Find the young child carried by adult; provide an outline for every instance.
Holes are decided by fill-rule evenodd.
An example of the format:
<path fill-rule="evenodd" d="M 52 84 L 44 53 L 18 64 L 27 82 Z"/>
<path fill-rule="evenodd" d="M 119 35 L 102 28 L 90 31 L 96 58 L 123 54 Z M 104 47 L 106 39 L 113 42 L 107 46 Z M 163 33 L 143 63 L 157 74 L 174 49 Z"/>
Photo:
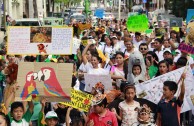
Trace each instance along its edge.
<path fill-rule="evenodd" d="M 156 122 L 157 126 L 180 126 L 180 119 L 181 105 L 182 107 L 185 91 L 184 78 L 185 80 L 186 75 L 184 72 L 181 77 L 182 83 L 180 87 L 180 93 L 178 98 L 177 98 L 174 96 L 177 91 L 178 87 L 177 83 L 173 81 L 166 81 L 164 82 L 163 91 L 163 99 L 158 103 L 157 112 L 157 118 Z"/>

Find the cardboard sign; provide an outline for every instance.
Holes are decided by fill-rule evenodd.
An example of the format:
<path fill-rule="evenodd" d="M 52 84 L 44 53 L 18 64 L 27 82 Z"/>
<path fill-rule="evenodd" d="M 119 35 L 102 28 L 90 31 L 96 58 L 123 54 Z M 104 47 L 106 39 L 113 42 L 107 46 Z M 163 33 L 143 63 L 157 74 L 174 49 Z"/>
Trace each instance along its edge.
<path fill-rule="evenodd" d="M 81 31 L 84 30 L 90 29 L 92 27 L 91 24 L 86 24 L 78 23 L 78 27 Z"/>
<path fill-rule="evenodd" d="M 43 97 L 47 98 L 49 102 L 57 102 L 70 101 L 70 95 L 72 79 L 73 64 L 69 63 L 62 63 L 58 64 L 54 63 L 47 63 L 41 62 L 43 63 L 31 62 L 20 62 L 18 72 L 17 81 L 20 87 L 18 91 L 16 93 L 16 101 L 29 101 L 33 98 L 39 97 Z"/>
<path fill-rule="evenodd" d="M 100 82 L 104 85 L 106 91 L 107 90 L 111 90 L 112 88 L 112 83 L 111 76 L 109 75 L 98 75 L 88 74 L 84 74 L 84 77 L 86 85 L 86 91 L 91 92 L 93 86 L 96 86 L 94 85 Z"/>
<path fill-rule="evenodd" d="M 167 28 L 155 28 L 155 34 L 157 38 L 160 38 L 169 31 L 168 30 Z"/>
<path fill-rule="evenodd" d="M 28 55 L 35 54 L 35 55 L 55 54 L 55 55 L 64 54 L 62 55 L 72 54 L 72 50 L 73 32 L 73 28 L 61 27 L 27 27 L 12 26 L 8 27 L 8 52 L 6 53 L 10 54 L 17 55 L 15 54 L 21 55 L 23 54 Z"/>
<path fill-rule="evenodd" d="M 183 18 L 170 18 L 170 27 L 182 27 Z"/>
<path fill-rule="evenodd" d="M 194 54 L 194 47 L 191 46 L 184 43 L 180 43 L 178 47 L 179 50 L 186 53 L 193 54 Z"/>
<path fill-rule="evenodd" d="M 73 89 L 71 89 L 71 102 L 63 102 L 62 104 L 73 107 L 73 108 L 80 109 L 86 112 L 88 112 L 89 109 L 91 104 L 91 101 L 93 97 L 93 95 L 85 93 L 81 91 Z"/>
<path fill-rule="evenodd" d="M 73 45 L 72 50 L 72 54 L 77 54 L 77 50 L 80 46 L 81 42 L 81 40 L 76 38 L 73 38 Z"/>
<path fill-rule="evenodd" d="M 148 19 L 146 15 L 133 15 L 129 17 L 128 18 L 127 23 L 127 27 L 128 31 L 137 32 L 145 32 L 148 28 Z"/>
<path fill-rule="evenodd" d="M 164 81 L 173 81 L 178 82 L 181 76 L 185 69 L 185 67 L 184 67 L 182 68 L 181 68 L 157 77 L 147 81 L 140 84 L 135 85 L 136 89 L 136 94 L 138 98 L 143 98 L 148 100 L 156 104 L 159 102 L 163 94 L 163 85 Z M 185 112 L 189 110 L 193 109 L 193 105 L 189 105 L 188 102 L 189 99 L 188 98 L 192 97 L 194 94 L 194 77 L 192 74 L 191 68 L 189 67 L 188 66 L 186 73 L 186 79 L 184 80 L 185 86 L 185 93 L 184 102 L 181 109 L 181 112 Z M 180 90 L 178 89 L 176 94 L 175 95 L 175 96 L 179 96 Z M 180 89 L 180 85 L 179 83 L 179 87 Z"/>
<path fill-rule="evenodd" d="M 188 9 L 187 11 L 186 24 L 190 23 L 190 22 L 194 21 L 194 9 Z"/>

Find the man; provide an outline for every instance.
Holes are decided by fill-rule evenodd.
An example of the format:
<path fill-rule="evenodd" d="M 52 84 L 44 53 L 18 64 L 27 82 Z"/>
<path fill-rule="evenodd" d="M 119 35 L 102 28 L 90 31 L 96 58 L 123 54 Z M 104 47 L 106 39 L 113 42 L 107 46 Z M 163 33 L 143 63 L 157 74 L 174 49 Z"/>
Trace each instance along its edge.
<path fill-rule="evenodd" d="M 87 122 L 87 126 L 118 126 L 118 124 L 115 114 L 107 109 L 106 107 L 107 103 L 107 100 L 104 94 L 97 94 L 94 98 L 92 102 L 93 104 L 93 108 L 94 112 L 90 114 Z"/>
<path fill-rule="evenodd" d="M 173 59 L 173 55 L 171 54 L 171 50 L 170 49 L 166 49 L 162 52 L 165 52 L 163 54 L 163 58 L 165 59 L 169 59 L 167 58 L 172 59 Z"/>
<path fill-rule="evenodd" d="M 136 48 L 139 48 L 139 45 L 144 42 L 141 40 L 141 33 L 137 32 L 135 32 L 135 37 L 133 39 L 133 43 Z"/>
<path fill-rule="evenodd" d="M 163 54 L 163 48 L 162 44 L 163 46 L 163 41 L 160 39 L 158 38 L 154 40 L 155 45 L 154 46 L 154 51 L 158 57 L 159 61 L 163 60 L 164 59 Z"/>
<path fill-rule="evenodd" d="M 145 43 L 141 43 L 139 47 L 139 51 L 141 52 L 144 57 L 145 57 L 145 56 L 148 51 L 148 45 Z"/>

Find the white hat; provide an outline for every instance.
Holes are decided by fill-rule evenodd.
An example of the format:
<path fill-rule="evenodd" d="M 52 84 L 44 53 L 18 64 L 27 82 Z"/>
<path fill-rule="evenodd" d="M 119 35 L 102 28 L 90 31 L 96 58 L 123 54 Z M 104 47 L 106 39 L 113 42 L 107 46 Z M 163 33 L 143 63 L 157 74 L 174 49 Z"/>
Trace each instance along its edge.
<path fill-rule="evenodd" d="M 163 51 L 163 53 L 167 52 L 171 53 L 171 50 L 167 48 Z"/>
<path fill-rule="evenodd" d="M 177 49 L 174 51 L 179 54 L 181 54 L 181 51 Z"/>
<path fill-rule="evenodd" d="M 57 114 L 53 111 L 49 111 L 49 113 L 48 111 L 45 117 L 46 119 L 57 118 L 58 120 L 58 118 Z"/>
<path fill-rule="evenodd" d="M 111 39 L 116 38 L 117 40 L 117 37 L 116 36 L 112 36 Z"/>

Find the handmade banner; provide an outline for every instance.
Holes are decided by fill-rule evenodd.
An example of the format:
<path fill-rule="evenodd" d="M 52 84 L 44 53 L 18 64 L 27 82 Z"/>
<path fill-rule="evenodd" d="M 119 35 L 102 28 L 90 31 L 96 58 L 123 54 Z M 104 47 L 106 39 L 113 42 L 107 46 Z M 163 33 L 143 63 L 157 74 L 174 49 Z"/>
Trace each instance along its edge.
<path fill-rule="evenodd" d="M 78 23 L 78 27 L 81 31 L 84 30 L 90 29 L 92 27 L 91 24 L 86 24 Z"/>
<path fill-rule="evenodd" d="M 194 21 L 194 9 L 188 9 L 187 11 L 186 24 L 190 23 L 190 22 Z"/>
<path fill-rule="evenodd" d="M 156 104 L 159 102 L 163 94 L 163 85 L 164 81 L 170 80 L 173 81 L 178 82 L 181 76 L 185 69 L 185 67 L 178 69 L 168 73 L 155 78 L 147 81 L 140 84 L 135 85 L 136 89 L 136 94 L 138 98 L 143 98 L 148 100 Z M 194 77 L 192 74 L 191 68 L 189 66 L 187 69 L 185 83 L 185 93 L 184 102 L 182 106 L 181 112 L 185 112 L 192 109 L 192 106 L 188 104 L 188 97 L 192 97 L 194 94 Z M 177 96 L 178 96 L 178 92 L 174 95 Z M 179 83 L 179 87 L 180 89 L 180 85 Z"/>
<path fill-rule="evenodd" d="M 16 55 L 17 54 L 26 54 L 24 55 L 33 54 L 39 55 L 44 54 L 62 54 L 66 55 L 68 54 L 72 54 L 72 50 L 73 32 L 73 28 L 61 27 L 23 27 L 15 26 L 11 26 L 9 27 L 8 28 L 8 48 L 7 53 Z"/>
<path fill-rule="evenodd" d="M 84 74 L 84 77 L 86 85 L 86 91 L 91 92 L 93 86 L 94 88 L 95 84 L 99 83 L 100 81 L 104 86 L 106 91 L 107 90 L 111 90 L 112 88 L 112 83 L 111 76 L 109 75 L 98 75 L 88 74 Z"/>
<path fill-rule="evenodd" d="M 81 42 L 81 40 L 76 38 L 73 38 L 73 43 L 72 50 L 72 54 L 77 54 L 77 50 L 80 46 Z"/>
<path fill-rule="evenodd" d="M 18 91 L 16 93 L 16 101 L 28 101 L 32 100 L 32 98 L 36 99 L 36 97 L 44 97 L 48 99 L 48 101 L 53 102 L 57 102 L 70 101 L 70 95 L 72 78 L 73 64 L 69 63 L 62 63 L 58 64 L 54 63 L 50 63 L 24 62 L 20 62 L 19 65 L 17 80 L 18 83 L 20 87 Z"/>
<path fill-rule="evenodd" d="M 127 23 L 127 27 L 128 31 L 137 32 L 145 32 L 148 28 L 148 19 L 146 15 L 130 15 L 132 16 L 128 17 Z"/>
<path fill-rule="evenodd" d="M 182 27 L 183 19 L 184 18 L 170 18 L 170 27 Z"/>
<path fill-rule="evenodd" d="M 86 93 L 83 92 L 78 90 L 72 89 L 71 90 L 71 102 L 64 102 L 60 103 L 62 104 L 73 107 L 74 108 L 82 110 L 86 112 L 88 112 L 89 109 L 91 104 L 91 101 L 93 97 L 93 95 Z"/>
<path fill-rule="evenodd" d="M 180 43 L 178 47 L 179 50 L 186 53 L 193 54 L 194 54 L 194 47 L 186 44 L 184 43 Z"/>

